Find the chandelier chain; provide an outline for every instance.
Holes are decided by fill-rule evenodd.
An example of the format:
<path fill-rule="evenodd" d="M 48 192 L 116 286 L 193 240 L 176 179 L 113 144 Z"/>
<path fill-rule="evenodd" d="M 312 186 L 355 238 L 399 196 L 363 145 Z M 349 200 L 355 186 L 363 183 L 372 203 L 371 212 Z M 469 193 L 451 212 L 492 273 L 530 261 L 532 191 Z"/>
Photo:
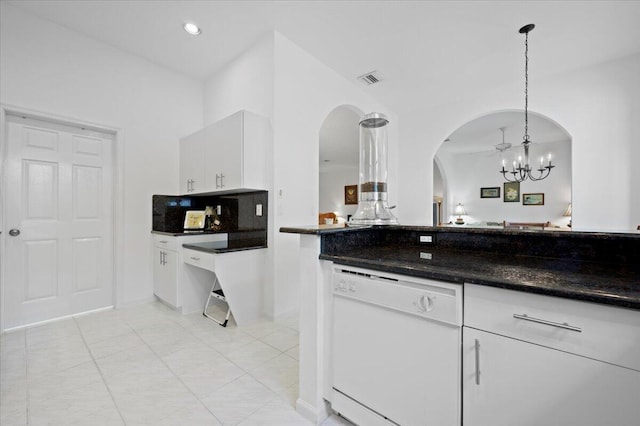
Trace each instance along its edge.
<path fill-rule="evenodd" d="M 528 31 L 525 35 L 525 130 L 523 138 L 525 142 L 529 141 L 528 128 Z"/>
<path fill-rule="evenodd" d="M 535 169 L 531 166 L 529 161 L 530 137 L 528 133 L 528 64 L 529 60 L 528 53 L 528 33 L 535 28 L 535 24 L 528 24 L 519 29 L 519 33 L 525 34 L 525 105 L 524 112 L 525 124 L 523 140 L 522 144 L 524 153 L 524 163 L 522 157 L 518 157 L 518 162 L 514 161 L 511 170 L 508 169 L 504 160 L 500 172 L 506 181 L 511 182 L 522 182 L 528 179 L 532 181 L 537 181 L 542 180 L 549 176 L 551 170 L 556 166 L 552 164 L 550 153 L 546 166 L 541 156 L 539 168 Z M 536 170 L 539 176 L 534 176 Z M 503 141 L 504 139 L 504 130 L 503 132 Z"/>

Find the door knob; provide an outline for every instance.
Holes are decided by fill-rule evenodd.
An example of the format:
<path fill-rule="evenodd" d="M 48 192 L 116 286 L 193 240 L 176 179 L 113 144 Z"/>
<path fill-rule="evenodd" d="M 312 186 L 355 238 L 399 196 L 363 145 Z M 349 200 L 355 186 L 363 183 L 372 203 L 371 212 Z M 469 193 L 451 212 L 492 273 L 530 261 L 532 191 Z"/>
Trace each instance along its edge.
<path fill-rule="evenodd" d="M 18 229 L 12 229 L 9 231 L 9 235 L 11 236 L 15 236 L 13 237 L 20 235 L 20 230 Z"/>

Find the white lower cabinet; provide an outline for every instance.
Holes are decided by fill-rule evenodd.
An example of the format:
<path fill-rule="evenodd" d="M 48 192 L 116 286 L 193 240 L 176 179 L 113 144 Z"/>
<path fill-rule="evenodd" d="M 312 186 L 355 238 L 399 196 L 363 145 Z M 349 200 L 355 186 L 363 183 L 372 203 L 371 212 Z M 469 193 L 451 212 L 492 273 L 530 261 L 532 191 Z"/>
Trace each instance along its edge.
<path fill-rule="evenodd" d="M 473 285 L 465 285 L 465 325 L 463 329 L 463 425 L 468 426 L 555 426 L 594 426 L 607 425 L 626 426 L 637 425 L 640 418 L 640 371 L 636 368 L 637 354 L 640 349 L 640 312 L 625 309 Z"/>
<path fill-rule="evenodd" d="M 210 241 L 222 241 L 227 239 L 227 233 L 217 234 L 174 236 L 159 234 L 152 234 L 153 258 L 153 289 L 154 295 L 167 304 L 183 313 L 188 313 L 203 309 L 213 281 L 209 274 L 204 270 L 195 270 L 187 266 L 184 262 L 184 253 L 186 249 L 181 246 L 185 243 L 196 243 Z"/>
<path fill-rule="evenodd" d="M 154 287 L 154 294 L 167 303 L 174 307 L 179 307 L 177 281 L 178 283 L 178 252 L 164 248 L 156 246 L 154 249 L 154 265 L 153 269 Z"/>
<path fill-rule="evenodd" d="M 533 344 L 465 327 L 463 333 L 463 425 L 468 426 L 541 426 L 566 426 L 637 425 L 640 418 L 640 372 Z"/>

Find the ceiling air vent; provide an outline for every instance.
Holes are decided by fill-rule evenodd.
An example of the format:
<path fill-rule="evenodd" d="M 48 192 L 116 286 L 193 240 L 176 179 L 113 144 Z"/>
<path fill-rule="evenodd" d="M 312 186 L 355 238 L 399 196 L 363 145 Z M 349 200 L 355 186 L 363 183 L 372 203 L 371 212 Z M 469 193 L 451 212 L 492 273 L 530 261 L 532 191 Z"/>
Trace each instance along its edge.
<path fill-rule="evenodd" d="M 371 85 L 379 82 L 384 79 L 383 78 L 381 74 L 377 71 L 372 71 L 358 77 L 358 80 L 359 79 L 369 85 Z"/>

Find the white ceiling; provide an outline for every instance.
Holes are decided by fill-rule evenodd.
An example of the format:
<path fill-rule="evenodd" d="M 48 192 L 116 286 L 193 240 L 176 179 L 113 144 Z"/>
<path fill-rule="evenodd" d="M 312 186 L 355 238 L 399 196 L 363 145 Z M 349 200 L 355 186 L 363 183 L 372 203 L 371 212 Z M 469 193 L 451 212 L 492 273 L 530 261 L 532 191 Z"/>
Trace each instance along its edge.
<path fill-rule="evenodd" d="M 530 35 L 530 76 L 538 78 L 640 52 L 640 1 L 321 1 L 261 1 L 41 0 L 2 0 L 49 20 L 196 79 L 204 80 L 272 31 L 276 30 L 346 78 L 353 81 L 397 113 L 443 103 L 476 89 L 522 81 L 524 41 L 518 29 L 527 23 L 536 23 L 536 28 Z M 337 112 L 324 134 L 320 156 L 338 166 L 357 154 L 357 120 L 347 111 Z M 502 138 L 497 128 L 505 124 L 509 135 L 513 123 L 500 124 L 489 117 L 476 125 L 474 138 L 466 138 L 464 129 L 452 136 L 457 148 L 474 143 L 480 145 L 466 150 L 490 150 Z M 357 76 L 377 69 L 385 80 L 369 87 L 357 80 Z M 202 35 L 194 38 L 183 31 L 182 24 L 188 20 L 202 27 Z M 521 139 L 521 133 L 508 139 L 516 146 Z M 542 134 L 531 132 L 539 143 Z"/>
<path fill-rule="evenodd" d="M 261 1 L 39 0 L 12 0 L 7 2 L 45 18 L 171 69 L 202 80 L 208 77 L 272 30 L 278 31 L 345 77 L 356 82 L 357 76 L 375 69 L 382 73 L 385 81 L 364 89 L 397 112 L 426 105 L 435 105 L 449 100 L 453 86 L 456 93 L 522 80 L 523 38 L 517 31 L 523 24 L 536 23 L 536 28 L 530 35 L 531 73 L 540 77 L 640 52 L 640 1 L 304 1 Z M 202 36 L 189 36 L 181 28 L 187 19 L 202 27 Z"/>

